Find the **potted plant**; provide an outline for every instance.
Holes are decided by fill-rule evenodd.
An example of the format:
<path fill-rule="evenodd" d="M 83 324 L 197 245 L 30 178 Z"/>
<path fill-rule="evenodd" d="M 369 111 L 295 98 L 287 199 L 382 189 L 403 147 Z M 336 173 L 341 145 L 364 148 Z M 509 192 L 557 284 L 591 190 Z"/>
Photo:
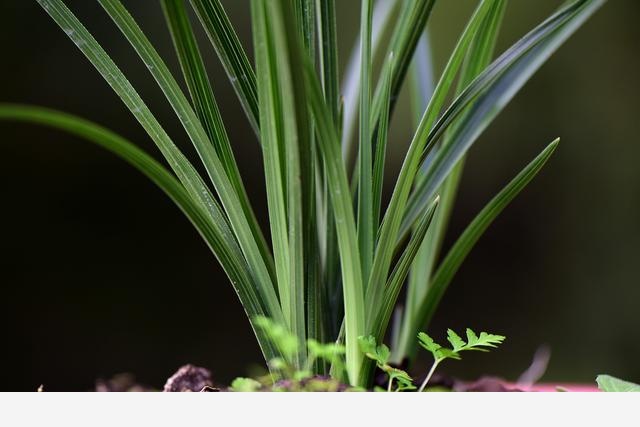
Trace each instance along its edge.
<path fill-rule="evenodd" d="M 558 139 L 550 143 L 480 211 L 445 255 L 439 255 L 467 150 L 546 59 L 605 2 L 601 0 L 575 0 L 568 2 L 497 57 L 493 51 L 507 1 L 480 0 L 435 84 L 431 83 L 430 56 L 424 31 L 436 0 L 384 1 L 361 0 L 360 38 L 342 85 L 338 77 L 338 48 L 335 0 L 251 0 L 254 60 L 250 60 L 219 0 L 193 0 L 189 1 L 220 60 L 261 146 L 269 214 L 269 236 L 258 224 L 234 156 L 184 0 L 162 0 L 162 6 L 189 93 L 183 91 L 164 61 L 120 0 L 97 0 L 137 53 L 171 105 L 197 153 L 205 173 L 201 175 L 155 117 L 126 76 L 62 0 L 36 0 L 96 68 L 155 143 L 166 162 L 165 166 L 124 138 L 96 124 L 68 114 L 37 107 L 0 104 L 0 119 L 36 123 L 72 132 L 115 153 L 154 181 L 189 219 L 223 267 L 246 312 L 271 373 L 265 382 L 243 379 L 234 383 L 235 390 L 282 386 L 284 380 L 301 390 L 329 387 L 372 388 L 376 367 L 386 373 L 387 390 L 425 389 L 438 363 L 468 349 L 486 349 L 502 342 L 503 336 L 467 330 L 463 338 L 451 330 L 447 336 L 452 348 L 440 347 L 424 331 L 458 268 L 488 226 L 541 169 L 558 145 Z M 392 180 L 393 191 L 388 206 L 383 206 L 382 193 L 389 124 L 401 86 L 406 83 L 412 86 L 417 126 L 399 173 Z M 418 384 L 405 372 L 421 346 L 434 355 L 433 369 Z M 394 316 L 390 348 L 382 344 Z M 387 44 L 377 36 L 387 27 L 392 35 Z M 380 70 L 374 70 L 373 57 L 385 58 Z M 404 286 L 406 299 L 397 303 Z"/>

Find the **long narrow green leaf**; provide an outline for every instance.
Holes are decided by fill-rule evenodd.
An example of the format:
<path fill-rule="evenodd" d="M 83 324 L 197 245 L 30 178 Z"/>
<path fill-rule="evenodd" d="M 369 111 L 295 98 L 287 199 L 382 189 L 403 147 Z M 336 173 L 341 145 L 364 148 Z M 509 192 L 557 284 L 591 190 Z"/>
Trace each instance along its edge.
<path fill-rule="evenodd" d="M 384 104 L 383 93 L 383 85 L 388 78 L 392 79 L 390 113 L 393 109 L 412 58 L 419 39 L 426 25 L 436 0 L 411 0 L 405 2 L 402 12 L 395 26 L 388 49 L 396 56 L 394 69 L 383 70 L 376 88 L 371 113 L 372 129 L 376 132 Z M 352 143 L 351 134 L 353 116 L 345 114 L 345 133 L 343 137 L 343 152 L 348 164 L 350 160 L 349 155 L 353 151 L 351 147 Z M 384 3 L 388 0 L 381 0 L 380 3 Z M 389 78 L 386 74 L 391 73 Z"/>
<path fill-rule="evenodd" d="M 302 181 L 300 167 L 300 146 L 308 143 L 308 127 L 306 112 L 297 108 L 302 101 L 303 92 L 295 90 L 294 81 L 300 78 L 293 75 L 297 45 L 290 43 L 288 31 L 296 32 L 292 10 L 277 2 L 267 2 L 263 0 L 253 0 L 251 4 L 258 78 L 261 120 L 261 133 L 264 150 L 267 190 L 280 298 L 287 325 L 302 343 L 306 338 L 304 307 L 304 257 L 302 193 Z M 304 353 L 298 361 L 299 367 L 304 366 Z M 294 24 L 289 26 L 285 22 Z"/>
<path fill-rule="evenodd" d="M 397 99 L 419 40 L 424 31 L 436 1 L 437 0 L 415 0 L 398 23 L 391 38 L 390 49 L 396 57 L 393 68 L 384 70 L 380 77 L 373 100 L 372 115 L 373 128 L 377 129 L 379 120 L 385 107 L 384 85 L 387 78 L 386 73 L 391 73 L 391 100 L 388 113 L 390 117 Z"/>
<path fill-rule="evenodd" d="M 223 122 L 214 96 L 212 87 L 186 11 L 184 0 L 162 0 L 161 2 L 186 83 L 196 112 L 217 152 L 222 161 L 228 176 L 239 180 L 239 174 L 235 160 Z M 237 191 L 242 190 L 238 182 L 234 182 Z"/>
<path fill-rule="evenodd" d="M 374 309 L 368 317 L 374 319 L 370 329 L 378 341 L 382 340 L 395 305 L 403 284 L 410 270 L 410 268 L 430 226 L 439 203 L 439 197 L 436 197 L 421 219 L 404 251 L 400 257 L 388 279 L 385 289 L 382 307 Z"/>
<path fill-rule="evenodd" d="M 372 0 L 363 0 L 361 8 L 361 20 L 360 39 L 361 43 L 360 90 L 359 116 L 360 124 L 359 128 L 358 207 L 358 213 L 357 228 L 363 277 L 367 278 L 371 268 L 374 246 L 373 203 L 373 180 L 372 175 L 373 159 L 370 123 L 371 71 L 372 65 L 371 50 Z"/>
<path fill-rule="evenodd" d="M 315 58 L 315 43 L 316 21 L 315 12 L 316 14 L 315 0 L 294 0 L 295 17 L 297 24 L 297 28 L 300 35 L 299 38 L 301 40 L 305 50 L 310 58 Z"/>
<path fill-rule="evenodd" d="M 414 317 L 414 313 L 408 313 L 416 303 L 416 292 L 423 281 L 431 279 L 421 274 L 430 259 L 433 242 L 433 225 L 431 225 L 410 269 L 404 306 L 397 306 L 394 314 L 392 336 L 392 355 L 395 363 L 401 363 L 406 352 L 401 343 L 401 339 L 409 326 L 404 319 Z M 426 108 L 433 93 L 435 83 L 434 78 L 435 74 L 429 33 L 425 30 L 418 44 L 410 73 L 410 88 L 412 119 L 417 127 L 423 112 Z M 427 158 L 420 169 L 415 182 L 420 181 L 431 159 Z M 441 215 L 438 210 L 435 214 L 436 218 Z"/>
<path fill-rule="evenodd" d="M 418 43 L 415 54 L 410 76 L 410 92 L 411 104 L 412 122 L 414 126 L 418 126 L 421 117 L 426 108 L 434 90 L 435 83 L 435 73 L 432 55 L 431 40 L 428 31 L 424 31 Z"/>
<path fill-rule="evenodd" d="M 342 119 L 342 131 L 340 134 L 341 140 L 342 154 L 345 159 L 346 164 L 350 165 L 351 161 L 353 142 L 353 137 L 357 124 L 360 84 L 360 40 L 357 40 L 355 46 L 352 51 L 343 80 L 342 90 L 342 94 L 344 101 Z M 372 17 L 372 56 L 375 57 L 380 50 L 384 47 L 383 36 L 392 22 L 392 18 L 396 9 L 401 2 L 400 0 L 378 0 L 375 5 Z"/>
<path fill-rule="evenodd" d="M 335 0 L 316 0 L 316 15 L 318 22 L 317 26 L 319 43 L 318 42 L 321 81 L 326 104 L 329 106 L 335 125 L 339 126 L 340 91 L 338 73 L 338 53 L 336 19 L 335 4 Z"/>
<path fill-rule="evenodd" d="M 458 125 L 450 143 L 437 153 L 429 169 L 428 174 L 415 190 L 407 209 L 399 237 L 405 236 L 427 201 L 435 192 L 451 169 L 477 139 L 479 136 L 526 82 L 561 44 L 574 32 L 603 4 L 605 0 L 577 0 L 563 8 L 546 20 L 515 44 L 497 59 L 467 87 L 445 112 L 430 132 L 427 145 L 422 155 L 423 159 L 432 150 L 436 142 L 449 125 L 460 116 L 470 103 L 476 100 L 464 116 L 464 123 Z"/>
<path fill-rule="evenodd" d="M 304 274 L 303 281 L 304 287 L 299 294 L 304 296 L 301 311 L 306 307 L 306 319 L 307 337 L 325 342 L 323 334 L 325 314 L 322 302 L 320 282 L 320 259 L 318 251 L 318 243 L 316 211 L 316 171 L 320 170 L 314 142 L 315 130 L 311 114 L 307 107 L 304 80 L 300 72 L 303 65 L 302 57 L 305 56 L 315 63 L 316 59 L 317 9 L 316 0 L 293 0 L 294 17 L 290 11 L 291 8 L 283 3 L 284 17 L 284 31 L 288 44 L 288 52 L 291 59 L 289 66 L 293 91 L 296 95 L 294 99 L 298 125 L 308 127 L 300 131 L 300 156 L 299 179 L 301 186 L 301 219 L 302 233 L 298 236 L 303 244 L 303 258 L 295 258 L 292 262 L 299 263 L 300 272 Z M 297 28 L 299 37 L 293 30 Z"/>
<path fill-rule="evenodd" d="M 43 108 L 11 104 L 0 104 L 0 120 L 8 120 L 39 124 L 62 130 L 78 136 L 96 144 L 120 157 L 144 174 L 169 196 L 191 222 L 217 258 L 231 281 L 238 296 L 250 319 L 268 313 L 263 307 L 262 302 L 255 290 L 246 263 L 236 242 L 230 237 L 230 230 L 223 231 L 226 226 L 225 222 L 217 224 L 213 222 L 212 218 L 175 177 L 153 158 L 124 138 L 94 123 L 75 116 Z M 256 334 L 266 360 L 279 355 L 260 331 L 256 329 Z"/>
<path fill-rule="evenodd" d="M 257 83 L 255 73 L 235 31 L 222 5 L 219 0 L 190 0 L 202 24 L 222 63 L 252 127 L 257 135 L 259 135 L 259 117 Z"/>
<path fill-rule="evenodd" d="M 330 185 L 325 171 L 319 185 L 322 185 L 321 192 L 322 197 L 319 202 L 318 211 L 318 241 L 321 259 L 321 292 L 325 316 L 325 322 L 323 327 L 324 341 L 336 341 L 344 316 L 344 307 L 340 268 L 340 260 L 336 229 L 334 219 L 334 211 L 330 194 Z"/>
<path fill-rule="evenodd" d="M 249 225 L 250 218 L 245 215 L 240 200 L 224 170 L 222 163 L 216 153 L 201 123 L 164 62 L 128 12 L 119 0 L 97 0 L 120 29 L 146 65 L 176 113 L 199 155 L 223 205 L 232 228 L 242 249 L 256 281 L 259 285 L 265 298 L 270 298 L 272 305 L 276 304 L 274 290 L 269 269 L 252 231 L 255 227 Z"/>
<path fill-rule="evenodd" d="M 433 315 L 447 287 L 469 252 L 487 228 L 500 213 L 526 186 L 541 169 L 557 147 L 560 139 L 557 139 L 550 144 L 490 201 L 480 212 L 468 226 L 451 248 L 439 267 L 434 276 L 431 287 L 427 295 L 419 303 L 420 310 L 414 321 L 413 330 L 420 328 L 427 324 Z"/>
<path fill-rule="evenodd" d="M 43 7 L 96 68 L 126 105 L 157 145 L 182 183 L 193 198 L 197 200 L 212 215 L 213 223 L 219 226 L 229 219 L 220 210 L 215 199 L 194 169 L 173 143 L 164 130 L 153 116 L 148 108 L 123 74 L 97 42 L 61 0 L 38 0 L 39 4 Z M 254 283 L 262 297 L 270 315 L 277 319 L 282 319 L 282 315 L 275 292 L 270 282 L 262 279 L 269 276 L 266 267 L 256 270 L 253 264 L 258 264 L 255 258 L 259 250 L 247 251 L 243 251 L 249 262 Z M 183 94 L 180 105 L 187 106 L 186 115 L 180 115 L 183 119 L 187 118 L 193 124 L 199 123 Z M 199 132 L 202 136 L 202 143 L 214 151 L 203 129 L 199 125 Z M 154 59 L 153 61 L 147 61 L 147 67 L 157 72 L 157 67 L 163 64 Z M 238 202 L 233 213 L 236 220 L 244 218 Z M 218 159 L 218 169 L 213 171 L 218 175 L 225 175 Z M 224 183 L 227 191 L 221 195 L 227 196 L 231 186 L 227 178 Z M 247 233 L 251 228 L 245 224 L 244 229 Z M 241 236 L 246 244 L 247 234 Z M 163 71 L 168 72 L 165 66 Z"/>
<path fill-rule="evenodd" d="M 333 123 L 330 112 L 324 102 L 322 91 L 312 64 L 307 62 L 304 70 L 307 86 L 309 104 L 317 127 L 318 137 L 317 142 L 325 164 L 330 191 L 334 209 L 334 216 L 340 253 L 345 313 L 345 336 L 347 373 L 352 384 L 357 384 L 360 380 L 360 371 L 362 366 L 363 358 L 358 346 L 358 337 L 365 334 L 364 295 L 356 228 L 346 170 L 341 155 L 338 135 Z"/>
<path fill-rule="evenodd" d="M 407 153 L 381 227 L 372 270 L 367 289 L 367 306 L 379 307 L 384 294 L 384 287 L 387 281 L 390 266 L 396 246 L 396 242 L 407 200 L 420 163 L 420 157 L 427 142 L 428 131 L 434 123 L 447 95 L 472 39 L 475 35 L 480 24 L 492 6 L 494 0 L 484 0 L 477 8 L 460 38 L 435 90 L 434 94 L 425 112 Z M 366 322 L 372 322 L 371 318 Z"/>
<path fill-rule="evenodd" d="M 318 309 L 313 298 L 317 293 L 318 268 L 316 252 L 317 248 L 317 240 L 315 220 L 315 172 L 317 160 L 314 151 L 315 126 L 308 105 L 305 77 L 300 71 L 308 60 L 315 61 L 315 20 L 313 0 L 299 0 L 305 2 L 305 31 L 309 39 L 308 43 L 301 43 L 295 32 L 296 24 L 293 11 L 290 5 L 286 3 L 280 5 L 267 3 L 273 17 L 280 11 L 283 20 L 273 20 L 279 36 L 279 44 L 285 54 L 276 55 L 283 70 L 279 75 L 284 107 L 283 112 L 288 129 L 285 135 L 287 159 L 289 241 L 292 255 L 290 284 L 295 285 L 292 303 L 296 304 L 296 313 L 298 337 L 303 343 L 306 337 L 305 322 L 305 307 Z M 311 312 L 309 317 L 311 324 L 306 327 L 315 334 L 318 328 L 317 321 Z M 305 294 L 309 289 L 310 295 Z"/>
<path fill-rule="evenodd" d="M 389 117 L 391 101 L 391 73 L 386 73 L 387 78 L 383 90 L 384 99 L 386 100 L 385 107 L 382 112 L 379 122 L 379 127 L 377 131 L 376 149 L 374 159 L 372 192 L 373 190 L 373 219 L 376 231 L 379 225 L 381 208 L 382 195 L 384 180 L 384 171 L 386 155 L 386 151 L 388 138 Z M 393 68 L 394 64 L 393 52 L 390 52 L 386 65 L 387 68 Z"/>
<path fill-rule="evenodd" d="M 222 120 L 197 42 L 187 14 L 184 0 L 162 0 L 162 4 L 185 80 L 196 112 L 224 167 L 227 174 L 239 197 L 245 215 L 250 219 L 249 223 L 252 227 L 252 233 L 257 241 L 263 258 L 269 260 L 267 266 L 272 267 L 271 255 L 265 239 L 259 226 L 244 186 L 229 140 L 224 124 Z M 275 273 L 270 267 L 271 278 L 275 281 Z"/>
<path fill-rule="evenodd" d="M 415 323 L 410 318 L 414 317 L 419 309 L 418 302 L 423 300 L 428 291 L 435 263 L 437 259 L 451 211 L 453 206 L 464 164 L 463 157 L 450 172 L 446 179 L 437 191 L 441 198 L 441 203 L 417 256 L 411 272 L 408 287 L 404 315 L 407 320 L 402 325 L 406 328 Z M 468 55 L 462 68 L 457 90 L 456 96 L 490 63 L 506 5 L 506 0 L 501 0 L 496 2 L 479 29 L 478 33 L 469 49 Z M 393 351 L 396 360 L 402 360 L 407 356 L 406 352 L 407 346 L 413 345 L 414 338 L 419 331 L 403 330 L 401 343 Z M 442 143 L 444 147 L 449 143 L 453 128 L 449 130 Z"/>
<path fill-rule="evenodd" d="M 264 125 L 260 128 L 263 153 L 268 206 L 277 280 L 279 295 L 287 327 L 291 328 L 290 322 L 291 318 L 290 295 L 288 283 L 289 277 L 289 249 L 285 191 L 285 183 L 283 175 L 284 167 L 281 150 L 281 144 L 283 140 L 283 123 L 277 118 L 282 116 L 281 107 L 279 97 L 275 60 L 272 53 L 275 48 L 269 34 L 265 19 L 264 3 L 258 1 L 252 1 L 252 18 L 256 58 L 259 79 L 258 83 L 260 106 L 259 104 L 260 117 Z"/>
<path fill-rule="evenodd" d="M 314 166 L 316 194 L 315 211 L 316 233 L 314 242 L 309 241 L 309 245 L 314 244 L 317 275 L 307 282 L 308 329 L 310 338 L 314 338 L 320 342 L 328 342 L 335 339 L 341 314 L 342 301 L 338 298 L 341 294 L 338 284 L 338 268 L 337 247 L 331 202 L 327 192 L 327 182 L 320 157 L 317 153 L 314 146 Z M 338 54 L 335 0 L 316 0 L 319 70 L 325 102 L 330 110 L 335 127 L 340 125 L 340 93 L 338 71 Z"/>

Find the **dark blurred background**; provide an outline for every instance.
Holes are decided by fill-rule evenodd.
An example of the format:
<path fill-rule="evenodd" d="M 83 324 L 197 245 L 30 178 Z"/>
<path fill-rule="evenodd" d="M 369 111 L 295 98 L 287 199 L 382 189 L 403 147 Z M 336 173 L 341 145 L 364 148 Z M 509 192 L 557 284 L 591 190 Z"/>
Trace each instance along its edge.
<path fill-rule="evenodd" d="M 598 373 L 608 373 L 640 382 L 640 346 L 638 306 L 640 299 L 640 160 L 639 80 L 640 1 L 611 0 L 539 71 L 471 150 L 447 241 L 451 242 L 491 196 L 557 135 L 563 142 L 545 169 L 488 230 L 464 264 L 443 301 L 430 330 L 438 337 L 448 328 L 474 327 L 503 333 L 509 337 L 503 348 L 490 355 L 474 355 L 444 368 L 449 373 L 470 379 L 488 373 L 514 380 L 529 364 L 535 349 L 548 344 L 553 354 L 544 380 L 592 382 Z M 239 302 L 214 258 L 176 207 L 142 175 L 109 153 L 63 133 L 33 126 L 0 122 L 0 311 L 1 315 L 0 390 L 34 390 L 43 383 L 46 390 L 90 390 L 96 378 L 130 371 L 142 382 L 158 387 L 182 364 L 189 362 L 210 368 L 221 383 L 244 373 L 262 360 Z M 94 69 L 34 1 L 7 0 L 0 3 L 1 34 L 0 100 L 43 105 L 75 113 L 103 124 L 157 155 L 152 143 Z M 67 1 L 125 71 L 166 128 L 188 152 L 188 143 L 168 105 L 127 43 L 95 2 Z M 203 43 L 221 109 L 260 218 L 266 218 L 260 154 L 254 137 L 209 44 Z M 440 69 L 475 1 L 439 1 L 431 20 L 431 32 L 437 65 Z M 556 8 L 562 2 L 511 0 L 497 50 L 502 51 Z M 177 67 L 158 1 L 125 2 L 173 68 Z M 412 133 L 406 95 L 394 119 L 389 174 L 394 173 Z M 346 63 L 358 25 L 357 2 L 338 2 L 342 65 Z M 245 45 L 250 49 L 249 1 L 224 1 Z"/>

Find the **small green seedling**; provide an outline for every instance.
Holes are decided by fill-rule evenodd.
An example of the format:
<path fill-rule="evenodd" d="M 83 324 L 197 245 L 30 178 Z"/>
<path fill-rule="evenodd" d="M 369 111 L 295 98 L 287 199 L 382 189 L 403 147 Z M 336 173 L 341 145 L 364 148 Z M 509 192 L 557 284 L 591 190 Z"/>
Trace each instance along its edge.
<path fill-rule="evenodd" d="M 276 346 L 287 362 L 291 363 L 296 356 L 299 348 L 299 343 L 296 337 L 281 325 L 274 322 L 268 318 L 263 316 L 259 316 L 255 318 L 254 324 L 264 332 L 268 339 L 270 341 Z"/>
<path fill-rule="evenodd" d="M 434 358 L 434 362 L 427 376 L 418 391 L 422 392 L 438 366 L 441 362 L 447 359 L 461 360 L 460 352 L 468 350 L 483 351 L 489 351 L 489 348 L 494 348 L 505 340 L 505 336 L 490 334 L 482 331 L 478 337 L 472 329 L 466 328 L 467 343 L 452 330 L 448 328 L 447 335 L 447 339 L 453 348 L 447 348 L 443 347 L 434 341 L 430 336 L 423 332 L 418 333 L 419 343 L 422 347 L 431 352 Z"/>
<path fill-rule="evenodd" d="M 393 389 L 393 383 L 396 382 L 396 387 L 395 391 L 408 391 L 416 389 L 411 378 L 408 373 L 403 370 L 393 367 L 388 364 L 391 352 L 389 348 L 384 344 L 376 345 L 375 337 L 371 336 L 364 337 L 362 335 L 359 339 L 360 350 L 364 353 L 366 357 L 376 362 L 377 367 L 387 374 L 389 378 L 387 389 L 386 391 L 391 392 Z"/>
<path fill-rule="evenodd" d="M 337 343 L 320 343 L 312 338 L 306 341 L 306 349 L 309 356 L 304 367 L 296 370 L 295 360 L 302 347 L 297 338 L 280 325 L 267 317 L 260 316 L 252 319 L 268 341 L 284 356 L 270 359 L 268 363 L 272 373 L 271 382 L 263 380 L 259 381 L 249 378 L 236 378 L 231 385 L 231 390 L 243 392 L 256 391 L 269 386 L 272 390 L 323 391 L 336 391 L 340 386 L 338 379 L 345 376 L 344 366 L 345 346 Z M 467 350 L 488 351 L 504 341 L 505 337 L 481 332 L 479 336 L 469 327 L 466 331 L 467 340 L 466 342 L 452 330 L 448 330 L 448 340 L 453 348 L 445 348 L 435 342 L 430 336 L 423 332 L 417 334 L 420 345 L 431 352 L 434 358 L 434 363 L 418 391 L 423 391 L 438 365 L 446 359 L 461 359 L 460 352 Z M 375 362 L 377 367 L 388 376 L 387 388 L 375 387 L 373 391 L 413 391 L 417 389 L 411 376 L 405 371 L 390 365 L 391 352 L 388 346 L 382 343 L 378 344 L 374 336 L 359 336 L 358 341 L 360 350 L 365 357 Z M 330 380 L 314 376 L 314 365 L 318 362 L 327 362 L 332 368 Z M 347 391 L 358 391 L 366 389 L 352 387 Z M 288 386 L 278 385 L 280 380 L 285 380 Z"/>
<path fill-rule="evenodd" d="M 258 316 L 253 319 L 253 323 L 259 328 L 266 338 L 284 356 L 272 358 L 268 361 L 270 371 L 274 374 L 270 386 L 274 386 L 278 380 L 288 380 L 294 383 L 294 389 L 307 390 L 307 389 L 322 390 L 338 388 L 339 382 L 334 380 L 330 383 L 324 380 L 313 381 L 314 364 L 320 361 L 325 362 L 332 367 L 332 378 L 340 378 L 344 376 L 344 365 L 345 346 L 334 343 L 321 343 L 314 339 L 307 339 L 306 344 L 306 349 L 308 353 L 308 357 L 303 368 L 296 369 L 296 359 L 303 348 L 298 338 L 281 325 L 264 316 Z M 230 388 L 235 391 L 256 391 L 267 384 L 248 378 L 236 378 Z"/>
<path fill-rule="evenodd" d="M 332 367 L 332 376 L 336 378 L 341 378 L 344 376 L 345 366 L 343 361 L 346 350 L 344 345 L 333 343 L 320 343 L 314 339 L 308 339 L 307 341 L 308 357 L 306 369 L 307 371 L 312 372 L 314 365 L 316 361 L 323 361 Z"/>
<path fill-rule="evenodd" d="M 294 368 L 297 355 L 300 348 L 300 344 L 296 336 L 292 334 L 283 326 L 264 316 L 258 316 L 254 318 L 254 324 L 263 332 L 266 337 L 278 350 L 283 357 L 279 357 L 271 358 L 268 362 L 271 371 L 276 373 L 281 377 L 278 379 L 291 379 L 300 380 L 309 376 L 307 370 L 298 370 Z"/>
<path fill-rule="evenodd" d="M 231 386 L 231 390 L 238 392 L 253 392 L 257 391 L 262 387 L 261 383 L 251 378 L 240 377 L 233 380 Z"/>

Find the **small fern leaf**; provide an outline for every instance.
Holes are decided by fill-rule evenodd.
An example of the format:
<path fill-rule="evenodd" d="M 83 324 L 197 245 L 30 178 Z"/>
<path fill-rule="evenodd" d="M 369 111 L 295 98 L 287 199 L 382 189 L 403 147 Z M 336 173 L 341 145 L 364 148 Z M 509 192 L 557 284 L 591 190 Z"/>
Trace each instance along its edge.
<path fill-rule="evenodd" d="M 447 338 L 453 347 L 453 351 L 456 352 L 461 350 L 467 345 L 464 340 L 451 329 L 447 329 Z"/>
<path fill-rule="evenodd" d="M 452 359 L 457 360 L 461 360 L 461 357 L 458 351 L 455 351 L 451 349 L 447 348 L 442 348 L 437 351 L 438 356 L 436 358 L 437 360 Z M 465 348 L 461 349 L 464 350 Z"/>
<path fill-rule="evenodd" d="M 467 331 L 468 342 L 466 346 L 460 350 L 470 350 L 487 352 L 491 348 L 495 348 L 505 340 L 505 337 L 500 335 L 490 334 L 482 331 L 478 337 L 472 330 L 468 328 Z"/>
<path fill-rule="evenodd" d="M 485 332 L 481 332 L 478 341 L 477 345 L 484 346 L 493 347 L 497 347 L 497 345 L 502 343 L 505 339 L 505 337 L 500 335 L 490 334 Z"/>
<path fill-rule="evenodd" d="M 477 343 L 479 339 L 475 332 L 470 328 L 467 328 L 466 331 L 468 346 L 475 346 Z"/>
<path fill-rule="evenodd" d="M 419 343 L 422 347 L 431 352 L 436 360 L 439 356 L 438 353 L 442 346 L 438 344 L 427 334 L 421 331 L 418 335 Z"/>

